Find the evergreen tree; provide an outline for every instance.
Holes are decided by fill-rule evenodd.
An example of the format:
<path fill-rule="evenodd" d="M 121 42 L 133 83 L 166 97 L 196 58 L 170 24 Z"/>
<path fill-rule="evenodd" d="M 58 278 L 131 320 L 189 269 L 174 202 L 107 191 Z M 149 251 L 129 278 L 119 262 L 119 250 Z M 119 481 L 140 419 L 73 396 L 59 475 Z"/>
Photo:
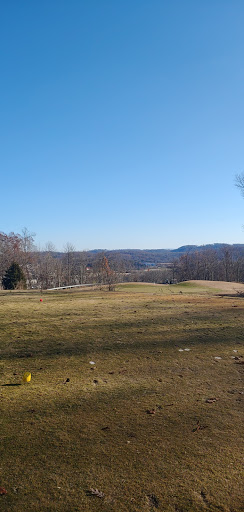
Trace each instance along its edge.
<path fill-rule="evenodd" d="M 18 264 L 14 262 L 13 262 L 10 267 L 6 270 L 4 277 L 2 278 L 2 282 L 3 288 L 7 290 L 11 290 L 16 289 L 18 284 L 21 282 L 24 288 L 26 287 L 26 279 L 24 274 L 22 270 Z"/>

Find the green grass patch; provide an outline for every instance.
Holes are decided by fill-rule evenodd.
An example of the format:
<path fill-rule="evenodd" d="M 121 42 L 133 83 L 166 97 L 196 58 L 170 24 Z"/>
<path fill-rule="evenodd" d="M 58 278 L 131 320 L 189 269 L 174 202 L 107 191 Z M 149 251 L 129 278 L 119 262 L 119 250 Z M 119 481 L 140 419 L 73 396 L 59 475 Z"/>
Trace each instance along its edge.
<path fill-rule="evenodd" d="M 124 283 L 117 285 L 116 290 L 119 291 L 124 291 L 144 293 L 163 294 L 163 295 L 184 293 L 191 294 L 203 294 L 212 295 L 216 294 L 221 293 L 221 289 L 216 287 L 217 288 L 210 288 L 206 283 L 206 286 L 190 282 L 184 282 L 178 284 L 170 285 L 164 284 L 138 283 Z"/>

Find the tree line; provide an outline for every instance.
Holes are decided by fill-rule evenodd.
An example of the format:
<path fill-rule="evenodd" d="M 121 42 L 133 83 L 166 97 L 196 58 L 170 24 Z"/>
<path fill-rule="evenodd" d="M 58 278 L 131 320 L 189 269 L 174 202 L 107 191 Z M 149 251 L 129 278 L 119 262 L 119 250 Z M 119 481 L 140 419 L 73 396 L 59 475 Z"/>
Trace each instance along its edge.
<path fill-rule="evenodd" d="M 103 252 L 95 253 L 91 262 L 91 258 L 86 251 L 76 251 L 74 246 L 69 243 L 66 244 L 62 253 L 57 252 L 51 241 L 47 244 L 44 250 L 37 250 L 34 241 L 34 234 L 25 229 L 21 234 L 11 233 L 7 234 L 0 232 L 0 287 L 7 289 L 23 288 L 34 289 L 44 289 L 81 284 L 95 284 L 107 285 L 109 289 L 112 289 L 119 276 L 119 271 L 123 273 L 123 265 L 119 258 L 111 265 Z"/>
<path fill-rule="evenodd" d="M 63 252 L 57 252 L 50 241 L 43 250 L 37 250 L 34 241 L 35 235 L 24 228 L 22 234 L 10 233 L 0 233 L 0 286 L 5 289 L 24 288 L 44 289 L 81 284 L 90 284 L 107 285 L 109 289 L 113 289 L 116 282 L 131 281 L 136 281 L 162 283 L 173 283 L 193 279 L 200 280 L 216 280 L 244 282 L 244 250 L 242 246 L 221 245 L 218 250 L 209 248 L 198 250 L 193 250 L 192 247 L 185 253 L 173 258 L 171 262 L 164 263 L 159 263 L 153 266 L 140 263 L 128 257 L 128 250 L 123 257 L 123 251 L 76 251 L 74 246 L 68 242 L 65 246 Z"/>
<path fill-rule="evenodd" d="M 239 250 L 230 246 L 226 245 L 218 252 L 211 249 L 201 252 L 187 253 L 183 255 L 173 264 L 172 269 L 174 277 L 179 281 L 192 280 L 208 280 L 215 281 L 244 282 L 244 254 Z"/>

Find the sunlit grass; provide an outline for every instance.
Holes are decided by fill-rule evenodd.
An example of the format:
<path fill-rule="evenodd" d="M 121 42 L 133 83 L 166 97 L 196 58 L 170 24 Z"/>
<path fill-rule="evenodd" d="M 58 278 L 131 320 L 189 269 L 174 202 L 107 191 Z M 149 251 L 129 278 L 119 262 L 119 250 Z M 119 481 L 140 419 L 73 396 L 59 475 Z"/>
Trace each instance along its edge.
<path fill-rule="evenodd" d="M 193 286 L 181 285 L 173 295 L 170 288 L 154 285 L 121 285 L 116 292 L 96 291 L 90 292 L 74 291 L 43 294 L 40 304 L 40 292 L 0 293 L 0 344 L 1 444 L 0 487 L 4 487 L 8 494 L 0 497 L 0 510 L 18 512 L 26 511 L 133 512 L 158 510 L 167 512 L 206 511 L 242 512 L 243 508 L 243 454 L 241 446 L 243 403 L 243 366 L 233 358 L 242 356 L 244 317 L 244 304 L 241 298 L 219 297 Z M 31 371 L 32 377 L 30 384 L 21 383 L 24 371 Z M 88 493 L 91 488 L 101 490 L 103 498 Z M 205 402 L 210 397 L 218 399 L 210 404 Z"/>
<path fill-rule="evenodd" d="M 195 294 L 213 294 L 220 293 L 221 289 L 217 286 L 214 288 L 209 288 L 208 286 L 198 285 L 194 283 L 190 282 L 185 282 L 177 284 L 171 285 L 166 284 L 136 283 L 125 283 L 119 284 L 116 288 L 117 291 L 126 291 L 137 292 L 144 293 L 142 292 L 157 294 L 165 294 L 163 295 L 172 294 L 186 293 Z"/>

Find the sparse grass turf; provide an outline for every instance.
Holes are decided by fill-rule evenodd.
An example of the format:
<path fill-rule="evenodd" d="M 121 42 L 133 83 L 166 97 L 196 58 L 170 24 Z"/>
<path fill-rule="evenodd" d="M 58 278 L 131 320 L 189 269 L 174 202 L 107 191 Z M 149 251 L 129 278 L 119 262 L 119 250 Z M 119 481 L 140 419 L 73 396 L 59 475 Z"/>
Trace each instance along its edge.
<path fill-rule="evenodd" d="M 0 510 L 15 512 L 152 512 L 157 510 L 167 512 L 240 512 L 244 510 L 243 489 L 243 367 L 240 363 L 243 355 L 244 298 L 214 296 L 215 290 L 190 284 L 174 287 L 131 285 L 120 285 L 115 292 L 91 291 L 45 292 L 42 304 L 38 292 L 0 293 L 0 383 L 1 405 L 0 430 L 1 441 L 0 468 L 0 487 L 7 489 L 7 495 L 0 495 Z M 20 384 L 24 371 L 32 371 L 31 384 Z M 104 492 L 103 498 L 88 493 L 91 488 Z M 208 398 L 218 398 L 214 403 L 205 403 Z"/>
<path fill-rule="evenodd" d="M 211 288 L 206 285 L 201 285 L 190 282 L 185 282 L 175 285 L 165 285 L 142 283 L 131 283 L 121 284 L 117 286 L 117 291 L 128 291 L 137 292 L 144 293 L 142 292 L 157 294 L 165 294 L 163 295 L 172 294 L 186 293 L 209 294 L 213 294 L 220 293 L 221 289 L 216 286 L 215 288 Z"/>

